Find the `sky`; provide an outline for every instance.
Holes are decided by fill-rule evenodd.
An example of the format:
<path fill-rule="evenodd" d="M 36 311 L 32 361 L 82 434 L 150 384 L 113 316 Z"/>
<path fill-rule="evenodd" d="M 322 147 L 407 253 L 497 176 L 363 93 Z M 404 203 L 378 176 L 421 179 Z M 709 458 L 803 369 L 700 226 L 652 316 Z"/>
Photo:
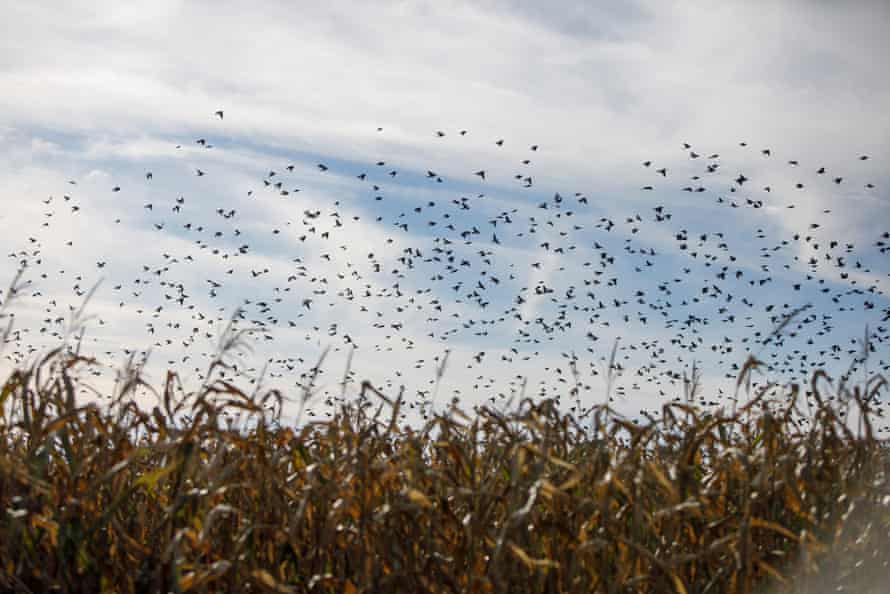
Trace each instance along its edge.
<path fill-rule="evenodd" d="M 565 406 L 604 402 L 611 350 L 615 347 L 614 404 L 632 414 L 683 395 L 683 375 L 700 372 L 705 402 L 726 402 L 749 353 L 769 364 L 757 381 L 798 381 L 819 365 L 839 374 L 856 357 L 867 328 L 872 334 L 869 369 L 890 371 L 887 233 L 890 229 L 890 83 L 882 68 L 889 51 L 890 6 L 882 2 L 656 2 L 594 3 L 480 2 L 305 3 L 159 2 L 20 3 L 8 6 L 0 44 L 0 249 L 7 258 L 3 284 L 25 263 L 23 290 L 9 307 L 16 329 L 2 354 L 7 369 L 58 343 L 68 321 L 98 282 L 85 310 L 83 348 L 103 361 L 91 380 L 107 389 L 128 354 L 149 352 L 146 373 L 157 382 L 169 366 L 198 383 L 225 323 L 241 310 L 236 326 L 256 329 L 237 365 L 246 378 L 295 394 L 324 352 L 317 409 L 337 400 L 345 374 L 349 396 L 365 378 L 388 393 L 430 399 L 440 408 L 456 396 L 466 405 L 523 396 L 561 396 Z M 803 307 L 779 338 L 762 344 L 786 314 Z"/>

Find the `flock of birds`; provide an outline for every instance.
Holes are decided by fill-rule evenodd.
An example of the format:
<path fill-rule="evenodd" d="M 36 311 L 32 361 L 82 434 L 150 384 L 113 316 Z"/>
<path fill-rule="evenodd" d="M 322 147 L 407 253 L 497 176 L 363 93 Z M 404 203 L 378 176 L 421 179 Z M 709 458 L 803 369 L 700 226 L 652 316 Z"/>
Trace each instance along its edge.
<path fill-rule="evenodd" d="M 617 217 L 599 203 L 605 198 L 578 191 L 555 191 L 534 175 L 535 161 L 543 149 L 534 143 L 523 150 L 511 179 L 501 179 L 490 169 L 472 169 L 452 180 L 437 167 L 420 172 L 396 166 L 384 158 L 362 165 L 346 162 L 283 162 L 271 165 L 253 185 L 226 197 L 152 192 L 161 172 L 145 170 L 138 195 L 155 197 L 132 205 L 132 176 L 108 187 L 132 216 L 125 224 L 118 215 L 102 223 L 112 235 L 131 225 L 159 234 L 158 244 L 138 246 L 145 261 L 138 270 L 115 270 L 113 253 L 91 263 L 76 255 L 85 237 L 67 237 L 59 269 L 51 270 L 50 243 L 59 239 L 56 221 L 90 211 L 92 197 L 79 194 L 78 179 L 71 179 L 60 197 L 43 198 L 43 219 L 25 244 L 7 255 L 24 271 L 26 283 L 18 293 L 41 305 L 35 324 L 13 326 L 2 354 L 12 365 L 22 364 L 62 337 L 73 310 L 63 293 L 43 291 L 52 274 L 68 283 L 72 294 L 85 299 L 93 282 L 108 273 L 101 295 L 111 291 L 114 306 L 144 321 L 144 345 L 104 343 L 106 357 L 142 355 L 154 349 L 169 367 L 191 370 L 201 380 L 214 350 L 207 346 L 234 312 L 234 326 L 248 328 L 257 345 L 253 355 L 241 352 L 230 373 L 301 387 L 325 371 L 312 366 L 326 346 L 342 352 L 392 354 L 382 389 L 400 389 L 410 369 L 427 375 L 423 386 L 410 386 L 407 414 L 428 415 L 426 407 L 450 373 L 459 380 L 450 397 L 505 401 L 518 394 L 558 397 L 576 415 L 599 400 L 607 377 L 612 387 L 609 399 L 625 399 L 636 391 L 654 398 L 678 398 L 696 373 L 718 374 L 731 385 L 750 354 L 761 360 L 766 376 L 756 381 L 804 382 L 815 369 L 869 364 L 871 372 L 890 372 L 890 299 L 881 284 L 889 279 L 890 221 L 882 202 L 876 209 L 888 227 L 873 238 L 826 237 L 831 208 L 801 223 L 800 231 L 778 239 L 761 227 L 750 232 L 733 221 L 740 211 L 701 220 L 682 220 L 705 207 L 770 211 L 799 208 L 787 197 L 814 184 L 838 193 L 855 183 L 858 192 L 876 192 L 875 180 L 857 180 L 855 170 L 837 173 L 816 166 L 789 187 L 762 182 L 730 168 L 721 156 L 684 143 L 681 165 L 641 161 L 639 170 L 650 177 L 629 206 L 647 205 Z M 341 385 L 326 384 L 310 416 L 328 414 L 363 374 L 348 368 Z M 343 198 L 324 202 L 302 184 L 324 183 L 311 176 L 335 176 L 350 188 Z M 187 158 L 212 149 L 217 143 L 210 133 L 171 150 Z M 689 396 L 708 406 L 725 404 L 729 390 L 707 386 Z M 251 220 L 257 204 L 274 201 L 289 220 Z M 759 160 L 779 160 L 770 148 L 753 148 L 740 141 L 736 148 Z M 105 310 L 88 334 L 117 331 Z M 434 130 L 430 141 L 445 142 L 469 132 Z M 212 178 L 214 169 L 203 161 L 190 168 L 196 178 Z M 282 336 L 302 337 L 300 353 L 281 346 Z M 181 254 L 164 251 L 164 238 L 191 246 Z M 447 361 L 454 349 L 470 353 L 464 362 Z M 701 200 L 700 208 L 681 201 L 684 191 Z M 785 158 L 783 166 L 802 171 L 807 165 Z M 504 150 L 505 139 L 491 139 L 492 150 Z M 522 371 L 498 377 L 495 367 Z M 223 123 L 227 114 L 218 109 L 212 117 Z M 110 370 L 97 367 L 92 375 L 106 377 Z"/>

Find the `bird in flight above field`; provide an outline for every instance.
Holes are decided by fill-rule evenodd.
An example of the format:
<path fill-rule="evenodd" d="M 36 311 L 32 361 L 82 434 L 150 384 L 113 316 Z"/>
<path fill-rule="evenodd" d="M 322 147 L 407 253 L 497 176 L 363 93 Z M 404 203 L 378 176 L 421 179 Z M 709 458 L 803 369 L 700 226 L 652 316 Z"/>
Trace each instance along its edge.
<path fill-rule="evenodd" d="M 182 198 L 190 188 L 170 188 L 176 181 L 162 164 L 151 163 L 164 187 L 139 183 L 141 209 L 124 209 L 130 191 L 112 202 L 122 210 L 107 217 L 124 240 L 128 221 L 134 233 L 155 233 L 138 247 L 146 255 L 142 265 L 125 270 L 126 258 L 103 253 L 82 262 L 80 273 L 101 271 L 116 276 L 114 305 L 147 331 L 156 349 L 181 348 L 192 358 L 207 357 L 196 341 L 212 337 L 230 308 L 240 304 L 244 322 L 262 329 L 256 340 L 269 343 L 270 368 L 278 379 L 288 382 L 300 357 L 277 357 L 276 329 L 286 329 L 306 344 L 351 349 L 359 336 L 363 349 L 386 356 L 414 356 L 419 370 L 431 360 L 420 343 L 461 345 L 470 364 L 481 367 L 485 350 L 485 372 L 471 377 L 472 389 L 494 393 L 493 360 L 499 357 L 508 371 L 539 378 L 538 394 L 554 396 L 570 381 L 572 363 L 583 380 L 600 373 L 608 355 L 597 348 L 609 333 L 653 331 L 659 338 L 623 342 L 615 357 L 616 372 L 628 389 L 668 394 L 680 384 L 672 361 L 684 357 L 728 362 L 763 348 L 767 333 L 800 303 L 822 300 L 822 311 L 793 320 L 783 350 L 763 351 L 764 364 L 771 372 L 792 371 L 799 377 L 817 361 L 840 356 L 846 350 L 841 333 L 865 319 L 889 345 L 890 306 L 873 251 L 890 252 L 890 235 L 846 242 L 839 236 L 826 236 L 833 223 L 822 205 L 795 218 L 774 216 L 789 207 L 787 194 L 846 179 L 845 187 L 874 187 L 838 162 L 816 170 L 796 169 L 800 179 L 782 181 L 766 168 L 774 165 L 783 174 L 798 161 L 761 159 L 756 149 L 735 171 L 748 166 L 751 178 L 730 175 L 730 160 L 742 153 L 734 144 L 719 153 L 686 143 L 677 163 L 631 158 L 636 171 L 651 176 L 629 200 L 614 199 L 606 192 L 587 195 L 570 187 L 547 190 L 548 198 L 527 194 L 533 179 L 524 168 L 512 178 L 517 184 L 486 198 L 487 169 L 451 176 L 469 161 L 416 157 L 400 164 L 398 155 L 299 158 L 275 151 L 246 187 L 216 189 L 213 197 Z M 34 232 L 11 257 L 29 258 L 35 269 L 49 277 L 45 227 L 55 233 L 93 217 L 97 238 L 106 238 L 99 208 L 73 191 L 92 187 L 85 179 L 80 187 L 65 186 L 65 200 L 40 200 Z M 298 186 L 313 179 L 337 183 L 336 190 L 314 188 L 297 196 Z M 82 279 L 69 272 L 58 275 L 77 296 L 85 292 Z M 60 300 L 41 317 L 50 336 L 53 319 L 64 313 Z M 536 188 L 570 183 L 539 170 Z M 194 285 L 202 270 L 214 270 L 213 284 Z M 126 171 L 114 171 L 115 193 L 127 182 Z M 202 160 L 196 175 L 220 170 Z M 821 337 L 825 346 L 804 344 L 810 334 Z M 753 209 L 740 218 L 721 208 Z M 493 137 L 504 147 L 504 138 L 483 133 L 482 147 Z M 339 177 L 340 162 L 356 163 Z M 209 134 L 195 143 L 209 148 Z M 502 165 L 518 165 L 512 154 Z M 405 383 L 398 375 L 390 389 Z"/>

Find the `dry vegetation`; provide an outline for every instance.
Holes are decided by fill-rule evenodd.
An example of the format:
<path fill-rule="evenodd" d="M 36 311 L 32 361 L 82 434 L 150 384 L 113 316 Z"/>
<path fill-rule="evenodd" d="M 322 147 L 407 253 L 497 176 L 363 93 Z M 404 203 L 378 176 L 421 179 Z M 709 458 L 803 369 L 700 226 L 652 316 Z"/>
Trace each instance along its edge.
<path fill-rule="evenodd" d="M 77 402 L 76 369 L 90 361 L 61 349 L 10 376 L 2 387 L 0 427 L 0 587 L 20 592 L 168 592 L 246 591 L 269 592 L 709 592 L 818 591 L 828 579 L 852 592 L 867 592 L 877 575 L 888 574 L 890 514 L 887 455 L 870 431 L 868 403 L 884 385 L 876 378 L 867 388 L 836 394 L 846 406 L 828 405 L 830 382 L 816 374 L 810 387 L 815 408 L 805 414 L 796 408 L 803 395 L 794 387 L 783 406 L 768 406 L 757 395 L 734 413 L 707 412 L 674 402 L 647 424 L 634 424 L 602 406 L 582 421 L 559 413 L 552 401 L 524 402 L 508 415 L 485 407 L 469 418 L 455 411 L 435 416 L 423 428 L 408 429 L 395 422 L 401 404 L 363 385 L 364 398 L 327 421 L 286 428 L 277 421 L 278 393 L 248 395 L 222 379 L 186 394 L 171 371 L 152 410 L 140 410 L 130 396 L 140 385 L 138 370 L 131 369 L 107 408 Z M 857 430 L 842 420 L 844 406 L 865 411 Z M 239 429 L 223 420 L 232 410 L 242 413 Z"/>

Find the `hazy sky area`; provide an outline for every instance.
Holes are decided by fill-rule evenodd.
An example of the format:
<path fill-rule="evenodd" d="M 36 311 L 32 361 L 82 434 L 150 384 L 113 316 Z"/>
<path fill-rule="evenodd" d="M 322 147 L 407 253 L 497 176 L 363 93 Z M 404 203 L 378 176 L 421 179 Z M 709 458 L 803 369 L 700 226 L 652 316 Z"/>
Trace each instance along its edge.
<path fill-rule="evenodd" d="M 330 349 L 319 384 L 337 396 L 352 344 L 354 380 L 369 379 L 387 393 L 431 394 L 442 356 L 450 352 L 436 403 L 502 401 L 512 393 L 567 395 L 578 378 L 583 406 L 603 401 L 607 361 L 617 338 L 616 405 L 632 414 L 683 394 L 682 374 L 701 370 L 705 401 L 725 402 L 749 353 L 770 365 L 757 380 L 800 381 L 818 366 L 839 374 L 860 351 L 866 327 L 873 333 L 867 370 L 890 372 L 890 77 L 890 5 L 886 2 L 359 2 L 313 3 L 155 2 L 7 2 L 0 40 L 0 251 L 6 258 L 0 283 L 5 286 L 25 262 L 26 288 L 12 306 L 16 329 L 2 353 L 5 369 L 57 344 L 71 312 L 101 278 L 89 305 L 83 349 L 102 361 L 93 383 L 108 386 L 128 352 L 151 351 L 147 371 L 156 382 L 170 366 L 197 384 L 222 327 L 240 306 L 243 326 L 259 327 L 238 367 L 252 377 L 268 364 L 264 384 L 292 392 L 326 347 Z M 788 313 L 809 304 L 776 340 L 761 344 Z"/>

